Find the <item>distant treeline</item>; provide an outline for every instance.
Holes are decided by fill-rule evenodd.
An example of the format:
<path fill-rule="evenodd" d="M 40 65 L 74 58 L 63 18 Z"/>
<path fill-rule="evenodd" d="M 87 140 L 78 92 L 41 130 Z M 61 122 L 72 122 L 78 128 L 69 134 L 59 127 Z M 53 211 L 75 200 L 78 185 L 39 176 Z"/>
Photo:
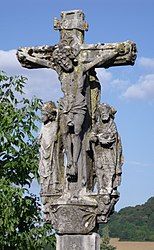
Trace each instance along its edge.
<path fill-rule="evenodd" d="M 112 215 L 109 223 L 108 224 L 110 233 L 110 237 L 115 238 L 120 238 L 120 240 L 139 241 L 154 241 L 154 197 L 151 197 L 146 203 L 142 205 L 138 205 L 134 207 L 127 207 L 122 209 L 118 212 L 116 212 Z"/>

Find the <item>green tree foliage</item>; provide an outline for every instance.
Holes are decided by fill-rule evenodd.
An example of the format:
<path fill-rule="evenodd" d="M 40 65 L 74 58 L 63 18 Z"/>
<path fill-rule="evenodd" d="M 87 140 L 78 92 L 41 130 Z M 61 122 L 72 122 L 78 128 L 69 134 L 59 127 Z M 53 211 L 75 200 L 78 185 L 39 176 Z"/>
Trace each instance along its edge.
<path fill-rule="evenodd" d="M 122 209 L 117 213 L 114 214 L 111 218 L 110 223 L 109 221 L 110 236 L 113 237 L 120 238 L 120 240 L 139 241 L 154 241 L 154 197 L 151 197 L 146 203 L 142 205 L 138 205 L 134 207 L 127 207 Z"/>
<path fill-rule="evenodd" d="M 55 249 L 55 237 L 52 236 L 51 225 L 43 225 L 40 206 L 41 206 L 36 196 L 32 195 L 25 187 L 30 186 L 35 175 L 36 177 L 38 165 L 38 147 L 36 143 L 34 143 L 35 139 L 34 135 L 37 130 L 36 124 L 39 119 L 37 112 L 41 105 L 41 101 L 35 97 L 31 100 L 24 97 L 23 89 L 24 89 L 26 82 L 26 78 L 22 77 L 8 77 L 5 73 L 1 72 L 0 75 L 0 119 L 1 123 L 0 130 L 0 249 L 5 250 L 25 249 L 27 250 L 44 249 L 50 243 L 51 249 Z"/>
<path fill-rule="evenodd" d="M 23 97 L 24 94 L 23 89 L 25 84 L 26 78 L 22 77 L 9 77 L 2 73 L 1 72 L 0 79 L 0 119 L 1 123 L 0 130 L 0 165 L 1 163 L 0 173 L 1 177 L 3 176 L 8 179 L 13 183 L 17 185 L 20 184 L 21 186 L 31 183 L 31 175 L 36 173 L 37 159 L 37 145 L 33 143 L 34 141 L 34 133 L 37 129 L 36 122 L 38 119 L 36 112 L 40 106 L 40 100 L 36 98 L 29 100 Z"/>
<path fill-rule="evenodd" d="M 117 248 L 111 245 L 110 244 L 109 230 L 108 226 L 105 226 L 105 227 L 101 229 L 100 235 L 101 235 L 100 250 L 114 250 Z"/>

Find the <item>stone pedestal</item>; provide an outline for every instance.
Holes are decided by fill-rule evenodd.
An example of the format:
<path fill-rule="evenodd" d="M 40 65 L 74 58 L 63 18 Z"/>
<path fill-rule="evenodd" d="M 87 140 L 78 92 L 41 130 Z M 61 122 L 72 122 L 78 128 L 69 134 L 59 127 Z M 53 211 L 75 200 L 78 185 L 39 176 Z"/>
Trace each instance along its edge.
<path fill-rule="evenodd" d="M 56 250 L 100 250 L 100 236 L 96 233 L 94 233 L 90 235 L 57 235 L 56 237 L 57 239 Z"/>

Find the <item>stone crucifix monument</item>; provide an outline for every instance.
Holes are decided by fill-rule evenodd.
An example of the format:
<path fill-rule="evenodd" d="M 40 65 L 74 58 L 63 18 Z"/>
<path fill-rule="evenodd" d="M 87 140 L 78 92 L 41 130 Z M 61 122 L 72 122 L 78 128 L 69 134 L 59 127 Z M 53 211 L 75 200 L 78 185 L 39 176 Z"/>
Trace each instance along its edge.
<path fill-rule="evenodd" d="M 133 65 L 136 58 L 136 46 L 133 42 L 129 41 L 119 43 L 97 44 L 88 44 L 84 43 L 84 32 L 88 29 L 88 25 L 84 19 L 84 13 L 80 10 L 73 10 L 61 12 L 61 20 L 54 19 L 54 28 L 60 31 L 60 42 L 53 46 L 46 46 L 28 47 L 20 48 L 17 53 L 18 59 L 23 67 L 30 68 L 48 68 L 56 71 L 60 80 L 63 93 L 63 97 L 59 100 L 58 105 L 50 101 L 44 104 L 42 108 L 42 116 L 43 124 L 39 139 L 40 143 L 40 157 L 39 170 L 41 186 L 41 193 L 46 221 L 52 225 L 57 234 L 57 250 L 99 250 L 99 236 L 97 232 L 100 223 L 107 223 L 109 216 L 114 212 L 114 206 L 119 199 L 119 193 L 117 189 L 121 181 L 122 166 L 123 162 L 122 149 L 121 141 L 114 121 L 116 110 L 108 104 L 100 103 L 101 87 L 95 69 L 98 68 L 108 68 L 112 66 Z"/>

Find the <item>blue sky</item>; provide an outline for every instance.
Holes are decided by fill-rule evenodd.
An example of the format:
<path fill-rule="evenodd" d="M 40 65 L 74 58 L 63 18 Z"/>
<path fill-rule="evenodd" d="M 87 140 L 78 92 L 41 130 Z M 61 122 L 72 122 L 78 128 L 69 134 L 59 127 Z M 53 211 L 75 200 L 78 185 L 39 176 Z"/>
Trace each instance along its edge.
<path fill-rule="evenodd" d="M 119 42 L 128 40 L 132 40 L 136 42 L 138 50 L 138 57 L 135 66 L 115 67 L 107 70 L 101 69 L 98 70 L 98 75 L 102 85 L 102 101 L 113 105 L 117 110 L 116 121 L 119 132 L 122 138 L 125 161 L 123 168 L 123 173 L 122 184 L 120 188 L 121 196 L 116 209 L 128 206 L 144 203 L 149 197 L 153 196 L 154 186 L 154 47 L 154 33 L 153 29 L 154 21 L 154 0 L 114 0 L 67 0 L 63 1 L 57 0 L 1 0 L 0 31 L 1 36 L 0 41 L 0 69 L 5 71 L 10 75 L 21 74 L 27 76 L 29 79 L 26 89 L 26 93 L 29 97 L 36 95 L 44 100 L 57 100 L 61 94 L 60 85 L 55 72 L 51 70 L 31 70 L 23 69 L 18 62 L 15 56 L 16 49 L 21 46 L 32 46 L 48 44 L 56 44 L 59 40 L 59 36 L 58 31 L 53 31 L 53 17 L 59 17 L 62 10 L 80 9 L 84 11 L 86 19 L 89 24 L 89 30 L 85 36 L 86 43 L 110 42 Z"/>

